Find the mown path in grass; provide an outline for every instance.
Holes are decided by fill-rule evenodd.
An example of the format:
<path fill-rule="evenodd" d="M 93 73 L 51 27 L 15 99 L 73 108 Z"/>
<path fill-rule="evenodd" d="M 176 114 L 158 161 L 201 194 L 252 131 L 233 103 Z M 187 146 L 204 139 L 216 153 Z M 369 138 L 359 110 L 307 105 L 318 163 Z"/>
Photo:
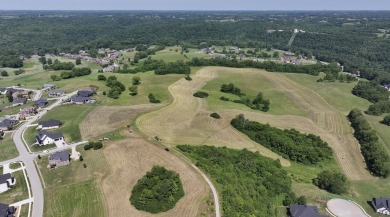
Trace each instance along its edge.
<path fill-rule="evenodd" d="M 149 137 L 153 137 L 158 136 L 162 138 L 162 143 L 168 146 L 174 146 L 178 144 L 203 145 L 226 146 L 230 148 L 242 149 L 246 148 L 253 151 L 258 151 L 263 155 L 275 159 L 280 159 L 282 165 L 286 166 L 290 165 L 289 161 L 283 158 L 266 148 L 254 142 L 247 137 L 236 130 L 228 124 L 231 121 L 224 118 L 217 120 L 209 117 L 210 113 L 207 109 L 207 105 L 206 100 L 193 97 L 192 94 L 203 87 L 209 81 L 215 78 L 217 74 L 214 67 L 209 67 L 201 69 L 197 72 L 192 81 L 181 79 L 167 88 L 172 95 L 174 100 L 170 105 L 162 109 L 148 113 L 139 117 L 136 122 L 139 129 Z"/>
<path fill-rule="evenodd" d="M 216 67 L 207 67 L 198 71 L 192 81 L 180 80 L 168 88 L 174 99 L 173 103 L 162 109 L 143 115 L 137 119 L 137 125 L 142 132 L 151 137 L 158 135 L 162 138 L 162 142 L 169 146 L 180 144 L 226 146 L 232 148 L 246 148 L 253 151 L 259 151 L 262 155 L 281 160 L 282 165 L 287 166 L 289 162 L 268 149 L 252 141 L 232 128 L 228 122 L 236 115 L 242 113 L 248 118 L 282 128 L 295 128 L 301 131 L 318 135 L 332 147 L 338 163 L 347 177 L 352 180 L 367 180 L 373 178 L 365 168 L 364 160 L 360 152 L 359 144 L 353 136 L 352 131 L 344 114 L 333 107 L 314 91 L 293 81 L 283 74 L 279 73 L 272 73 L 261 70 L 251 69 L 235 69 Z M 216 120 L 209 117 L 210 111 L 207 110 L 207 101 L 192 97 L 192 94 L 201 88 L 209 81 L 217 77 L 221 71 L 225 73 L 259 74 L 259 79 L 266 79 L 273 86 L 284 92 L 300 108 L 304 110 L 305 116 L 289 115 L 272 115 L 260 112 L 229 109 L 219 109 L 216 111 L 222 115 L 222 119 Z"/>

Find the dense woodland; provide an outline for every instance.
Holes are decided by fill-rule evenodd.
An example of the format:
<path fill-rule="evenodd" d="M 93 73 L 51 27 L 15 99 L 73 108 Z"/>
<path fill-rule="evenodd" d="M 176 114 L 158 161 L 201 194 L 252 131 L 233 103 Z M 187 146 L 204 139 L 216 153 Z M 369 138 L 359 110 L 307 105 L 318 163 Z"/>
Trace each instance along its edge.
<path fill-rule="evenodd" d="M 151 171 L 147 172 L 137 183 L 132 190 L 130 200 L 132 205 L 138 209 L 152 213 L 164 212 L 174 207 L 178 200 L 184 196 L 184 192 L 180 178 L 178 174 L 172 171 L 170 171 L 160 166 L 154 166 Z"/>
<path fill-rule="evenodd" d="M 285 158 L 294 161 L 306 164 L 316 164 L 332 158 L 332 151 L 326 142 L 322 141 L 321 138 L 312 134 L 303 134 L 294 129 L 284 130 L 272 127 L 268 124 L 263 124 L 245 119 L 244 115 L 239 115 L 231 121 L 231 125 L 241 132 L 245 134 L 254 141 L 266 147 L 279 154 Z"/>
<path fill-rule="evenodd" d="M 359 142 L 361 146 L 361 151 L 365 160 L 368 169 L 375 175 L 382 177 L 388 177 L 390 174 L 390 158 L 387 152 L 380 143 L 378 137 L 373 129 L 367 121 L 361 111 L 354 109 L 349 113 L 348 117 L 351 123 L 351 125 L 355 130 L 354 134 L 356 138 Z"/>
<path fill-rule="evenodd" d="M 286 171 L 282 169 L 280 163 L 263 156 L 258 153 L 254 153 L 245 149 L 243 150 L 235 150 L 224 147 L 220 148 L 209 146 L 178 146 L 179 150 L 196 162 L 196 165 L 206 172 L 213 181 L 217 183 L 218 190 L 221 200 L 224 217 L 235 217 L 239 216 L 244 217 L 260 216 L 275 217 L 281 216 L 278 209 L 282 202 L 279 196 L 287 195 L 291 195 L 291 180 L 288 176 Z M 287 205 L 297 201 L 295 197 L 287 202 Z"/>

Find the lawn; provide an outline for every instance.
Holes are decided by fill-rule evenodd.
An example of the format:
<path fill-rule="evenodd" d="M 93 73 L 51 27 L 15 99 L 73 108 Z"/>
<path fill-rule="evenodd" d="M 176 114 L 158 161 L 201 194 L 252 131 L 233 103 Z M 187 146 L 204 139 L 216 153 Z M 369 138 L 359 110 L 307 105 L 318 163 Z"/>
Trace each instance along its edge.
<path fill-rule="evenodd" d="M 70 183 L 69 185 L 53 188 L 49 188 L 44 190 L 45 203 L 44 216 L 47 217 L 67 217 L 72 216 L 95 217 L 104 217 L 104 203 L 100 190 L 97 186 L 96 181 L 92 180 L 76 183 Z"/>
<path fill-rule="evenodd" d="M 18 171 L 11 174 L 15 177 L 17 183 L 16 184 L 13 188 L 5 192 L 0 194 L 0 201 L 3 203 L 9 204 L 28 199 L 28 194 L 27 183 L 25 182 L 25 178 L 23 172 L 24 171 Z"/>
<path fill-rule="evenodd" d="M 94 105 L 65 105 L 56 107 L 43 116 L 40 120 L 56 119 L 61 121 L 63 124 L 59 129 L 48 130 L 51 132 L 59 132 L 63 133 L 66 142 L 69 143 L 81 141 L 81 136 L 79 126 L 83 121 L 84 119 L 95 107 Z M 28 127 L 24 133 L 24 137 L 29 146 L 35 142 L 35 136 L 38 132 L 35 127 Z M 37 150 L 43 150 L 42 147 L 37 147 Z M 48 147 L 43 147 L 46 149 Z M 35 122 L 38 123 L 39 121 Z"/>
<path fill-rule="evenodd" d="M 231 102 L 223 101 L 219 99 L 222 96 L 227 97 L 231 100 L 240 99 L 236 95 L 220 92 L 221 85 L 223 84 L 233 83 L 237 87 L 242 90 L 240 91 L 253 99 L 259 92 L 263 92 L 264 98 L 270 100 L 270 110 L 267 112 L 271 114 L 282 115 L 288 114 L 291 115 L 306 115 L 288 96 L 288 93 L 281 91 L 276 88 L 266 79 L 262 77 L 261 73 L 238 73 L 228 70 L 220 69 L 218 72 L 218 77 L 208 82 L 201 90 L 209 93 L 209 97 L 207 98 L 209 109 L 235 109 L 255 111 L 242 104 L 239 104 Z"/>
<path fill-rule="evenodd" d="M 48 160 L 47 156 L 37 159 L 38 168 L 41 172 L 46 187 L 44 192 L 45 194 L 45 205 L 44 216 L 89 216 L 93 217 L 98 216 L 104 216 L 104 205 L 98 182 L 103 175 L 107 173 L 108 169 L 107 163 L 101 150 L 94 150 L 84 151 L 81 145 L 77 149 L 83 157 L 84 161 L 72 161 L 70 165 L 55 169 L 47 169 Z M 88 166 L 85 169 L 83 165 L 84 163 Z"/>
<path fill-rule="evenodd" d="M 11 138 L 11 134 L 7 133 L 9 134 L 6 134 L 2 141 L 1 139 L 0 146 L 1 150 L 0 153 L 0 161 L 3 161 L 11 159 L 17 157 L 19 154 L 17 149 Z"/>
<path fill-rule="evenodd" d="M 177 46 L 173 46 L 171 47 L 167 47 L 163 50 L 156 52 L 156 54 L 155 55 L 151 55 L 152 59 L 158 60 L 162 60 L 166 62 L 174 62 L 179 60 L 186 61 L 196 57 L 201 58 L 209 58 L 213 57 L 204 53 L 196 53 L 197 49 L 189 49 L 189 51 L 190 52 L 181 54 L 181 47 Z"/>
<path fill-rule="evenodd" d="M 380 123 L 387 114 L 386 114 L 379 116 L 365 115 L 366 119 L 370 122 L 371 126 L 373 127 L 380 139 L 380 140 L 385 146 L 389 153 L 390 155 L 390 126 L 385 125 Z"/>

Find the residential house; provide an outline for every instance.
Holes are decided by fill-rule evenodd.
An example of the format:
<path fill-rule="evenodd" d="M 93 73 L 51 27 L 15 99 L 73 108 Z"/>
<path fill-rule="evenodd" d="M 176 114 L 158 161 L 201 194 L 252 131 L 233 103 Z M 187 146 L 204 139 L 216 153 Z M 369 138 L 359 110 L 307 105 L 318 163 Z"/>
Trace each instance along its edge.
<path fill-rule="evenodd" d="M 56 97 L 63 96 L 65 93 L 65 91 L 61 90 L 52 90 L 54 91 L 49 91 L 48 93 L 49 97 Z"/>
<path fill-rule="evenodd" d="M 55 89 L 56 85 L 54 84 L 45 83 L 44 85 L 43 83 L 43 88 L 46 89 Z"/>
<path fill-rule="evenodd" d="M 390 198 L 385 198 L 379 197 L 381 198 L 373 198 L 372 203 L 371 203 L 377 213 L 385 214 L 386 215 L 390 215 Z"/>
<path fill-rule="evenodd" d="M 94 91 L 90 89 L 87 89 L 83 90 L 79 90 L 77 93 L 78 96 L 84 97 L 88 97 L 93 95 L 94 93 Z"/>
<path fill-rule="evenodd" d="M 48 104 L 48 100 L 43 98 L 41 98 L 37 100 L 36 99 L 35 104 L 38 106 L 36 107 L 42 108 L 47 106 Z"/>
<path fill-rule="evenodd" d="M 19 123 L 17 120 L 5 119 L 1 121 L 0 124 L 0 129 L 2 130 L 6 130 L 10 129 Z"/>
<path fill-rule="evenodd" d="M 8 173 L 0 175 L 0 193 L 2 193 L 9 190 L 10 189 L 16 184 L 16 179 L 13 177 L 12 177 L 10 173 Z"/>
<path fill-rule="evenodd" d="M 37 114 L 37 108 L 33 106 L 28 106 L 22 109 L 20 109 L 19 115 L 19 119 L 22 120 L 27 118 L 28 117 L 33 116 Z"/>
<path fill-rule="evenodd" d="M 386 90 L 390 91 L 390 84 L 386 84 L 383 86 Z"/>
<path fill-rule="evenodd" d="M 110 65 L 108 66 L 102 70 L 104 71 L 102 72 L 113 72 L 115 70 L 115 66 L 114 65 Z"/>
<path fill-rule="evenodd" d="M 17 98 L 21 97 L 22 98 L 29 98 L 29 91 L 23 90 L 19 90 L 12 92 L 12 96 L 14 99 Z"/>
<path fill-rule="evenodd" d="M 42 130 L 36 135 L 35 140 L 36 138 L 36 143 L 40 146 L 49 145 L 47 144 L 52 144 L 59 141 L 64 141 L 64 138 L 62 133 L 52 133 L 48 131 Z"/>
<path fill-rule="evenodd" d="M 240 53 L 240 55 L 239 53 L 237 57 L 241 59 L 244 58 L 246 58 L 246 55 L 242 53 Z"/>
<path fill-rule="evenodd" d="M 14 217 L 16 213 L 16 208 L 14 206 L 10 206 L 7 204 L 0 203 L 0 216 L 5 217 Z"/>
<path fill-rule="evenodd" d="M 0 86 L 0 95 L 6 95 L 8 91 L 8 89 L 6 88 L 1 88 Z"/>
<path fill-rule="evenodd" d="M 48 119 L 50 120 L 40 121 L 38 124 L 37 130 L 38 129 L 43 129 L 41 130 L 52 129 L 59 128 L 62 124 L 62 122 L 58 120 L 52 119 Z"/>
<path fill-rule="evenodd" d="M 316 206 L 302 205 L 294 204 L 289 206 L 288 210 L 291 217 L 327 217 L 323 215 L 321 215 L 318 213 L 318 209 Z"/>
<path fill-rule="evenodd" d="M 98 54 L 105 54 L 105 49 L 104 48 L 100 48 L 99 50 L 98 48 Z"/>
<path fill-rule="evenodd" d="M 14 106 L 19 106 L 25 104 L 26 104 L 27 100 L 26 98 L 14 98 L 12 104 L 12 106 L 16 107 Z"/>
<path fill-rule="evenodd" d="M 50 155 L 49 158 L 49 167 L 52 168 L 57 168 L 63 166 L 65 166 L 70 164 L 70 156 L 68 152 L 66 151 L 59 151 L 61 152 L 56 152 Z"/>
<path fill-rule="evenodd" d="M 70 98 L 70 102 L 74 104 L 80 104 L 91 103 L 92 101 L 93 100 L 89 97 L 77 96 L 73 96 Z"/>
<path fill-rule="evenodd" d="M 233 46 L 228 49 L 232 51 L 236 51 L 240 50 L 240 48 L 236 46 Z"/>

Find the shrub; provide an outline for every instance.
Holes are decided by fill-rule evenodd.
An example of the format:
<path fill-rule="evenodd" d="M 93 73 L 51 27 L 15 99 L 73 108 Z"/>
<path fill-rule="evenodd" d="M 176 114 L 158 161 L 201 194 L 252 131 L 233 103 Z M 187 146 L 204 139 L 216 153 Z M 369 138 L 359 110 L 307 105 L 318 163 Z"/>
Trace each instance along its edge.
<path fill-rule="evenodd" d="M 386 116 L 384 118 L 380 123 L 390 126 L 390 115 Z"/>
<path fill-rule="evenodd" d="M 210 116 L 211 117 L 215 119 L 220 119 L 220 115 L 217 113 L 211 113 Z"/>
<path fill-rule="evenodd" d="M 136 76 L 132 78 L 132 83 L 133 85 L 137 85 L 141 84 L 141 78 L 137 76 Z"/>
<path fill-rule="evenodd" d="M 99 74 L 98 77 L 99 82 L 100 81 L 104 81 L 108 79 L 103 75 Z"/>
<path fill-rule="evenodd" d="M 218 99 L 225 101 L 230 101 L 230 99 L 226 97 L 222 96 Z"/>
<path fill-rule="evenodd" d="M 13 74 L 18 75 L 22 74 L 26 71 L 24 69 L 20 69 L 13 72 L 15 73 Z"/>
<path fill-rule="evenodd" d="M 318 174 L 317 178 L 313 179 L 313 183 L 318 187 L 327 191 L 331 193 L 338 194 L 342 194 L 347 192 L 347 180 L 345 176 L 341 173 L 328 170 L 325 170 Z"/>
<path fill-rule="evenodd" d="M 184 192 L 180 178 L 178 174 L 172 171 L 167 170 L 163 167 L 158 166 L 154 166 L 151 171 L 147 172 L 146 175 L 139 180 L 132 190 L 130 198 L 131 203 L 136 209 L 146 211 L 152 213 L 157 213 L 164 212 L 173 208 L 179 199 L 184 196 Z"/>
<path fill-rule="evenodd" d="M 205 92 L 199 91 L 193 94 L 194 97 L 202 98 L 205 98 L 209 96 L 209 94 Z"/>
<path fill-rule="evenodd" d="M 155 98 L 155 97 L 151 92 L 148 96 L 150 102 L 153 103 L 160 103 L 161 101 Z"/>

